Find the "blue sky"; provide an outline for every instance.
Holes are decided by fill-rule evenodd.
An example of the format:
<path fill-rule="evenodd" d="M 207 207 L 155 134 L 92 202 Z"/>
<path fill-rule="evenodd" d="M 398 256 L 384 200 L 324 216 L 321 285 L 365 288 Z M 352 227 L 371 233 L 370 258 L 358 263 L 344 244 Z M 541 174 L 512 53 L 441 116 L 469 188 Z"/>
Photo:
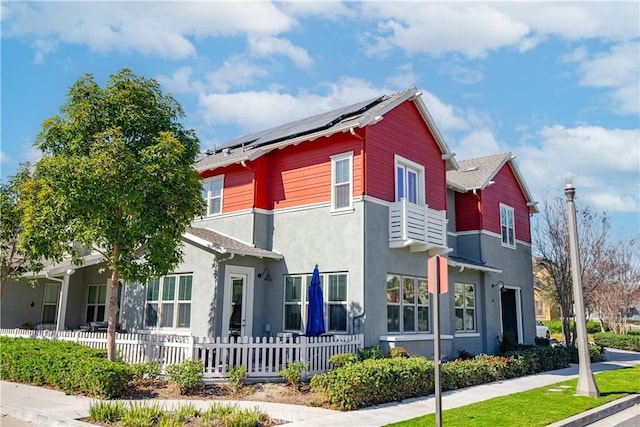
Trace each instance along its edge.
<path fill-rule="evenodd" d="M 331 1 L 309 2 L 24 2 L 2 1 L 1 6 L 1 179 L 15 173 L 18 162 L 37 161 L 39 155 L 32 145 L 44 120 L 58 112 L 72 83 L 85 72 L 91 73 L 102 86 L 112 74 L 125 67 L 156 80 L 182 104 L 186 114 L 184 125 L 196 129 L 203 151 L 239 135 L 414 86 L 421 90 L 425 102 L 450 148 L 462 159 L 511 151 L 537 201 L 560 195 L 569 176 L 577 187 L 578 204 L 611 215 L 613 233 L 623 238 L 640 238 L 640 4 L 635 1 L 607 2 L 343 2 Z"/>

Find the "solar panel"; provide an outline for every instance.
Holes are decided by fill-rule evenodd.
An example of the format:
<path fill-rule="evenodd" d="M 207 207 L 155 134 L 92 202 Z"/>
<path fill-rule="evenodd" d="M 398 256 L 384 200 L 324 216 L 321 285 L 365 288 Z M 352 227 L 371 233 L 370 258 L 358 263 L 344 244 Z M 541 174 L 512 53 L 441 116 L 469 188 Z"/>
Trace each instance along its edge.
<path fill-rule="evenodd" d="M 220 146 L 219 149 L 240 147 L 253 148 L 269 143 L 273 143 L 298 136 L 311 133 L 318 130 L 327 129 L 347 118 L 361 113 L 366 111 L 374 105 L 380 102 L 385 97 L 379 97 L 360 102 L 352 105 L 298 120 L 268 129 L 232 139 Z"/>

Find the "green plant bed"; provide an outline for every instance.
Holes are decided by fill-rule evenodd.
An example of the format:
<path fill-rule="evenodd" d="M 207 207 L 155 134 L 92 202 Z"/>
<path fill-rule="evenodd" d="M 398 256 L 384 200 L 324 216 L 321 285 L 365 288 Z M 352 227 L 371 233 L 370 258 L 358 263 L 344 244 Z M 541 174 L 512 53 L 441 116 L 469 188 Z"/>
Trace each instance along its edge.
<path fill-rule="evenodd" d="M 603 372 L 596 374 L 595 379 L 600 392 L 600 398 L 575 396 L 577 379 L 570 380 L 524 392 L 503 396 L 442 412 L 442 424 L 449 426 L 484 426 L 488 427 L 507 426 L 543 426 L 553 423 L 626 396 L 640 392 L 640 365 L 633 368 L 626 368 Z M 435 426 L 435 414 L 429 414 L 424 416 L 398 423 L 390 424 L 390 426 L 414 427 Z"/>
<path fill-rule="evenodd" d="M 609 332 L 601 333 L 594 334 L 593 338 L 595 343 L 603 347 L 606 347 L 624 350 L 640 352 L 640 335 L 622 335 Z"/>

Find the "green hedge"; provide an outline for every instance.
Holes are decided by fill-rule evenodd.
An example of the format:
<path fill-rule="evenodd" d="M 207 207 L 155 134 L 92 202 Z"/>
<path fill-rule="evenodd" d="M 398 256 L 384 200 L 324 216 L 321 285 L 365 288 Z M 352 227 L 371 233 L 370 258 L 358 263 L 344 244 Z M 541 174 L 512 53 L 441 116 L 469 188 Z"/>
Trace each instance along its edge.
<path fill-rule="evenodd" d="M 332 407 L 342 410 L 349 410 L 431 394 L 434 390 L 434 362 L 422 357 L 395 357 L 382 359 L 371 359 L 356 363 L 348 363 L 328 372 L 314 376 L 310 383 L 314 390 L 324 394 Z M 569 366 L 569 352 L 565 348 L 533 347 L 526 349 L 512 352 L 504 356 L 479 355 L 470 359 L 459 359 L 441 364 L 441 381 L 443 390 L 450 390 L 528 375 L 547 370 L 559 369 Z"/>
<path fill-rule="evenodd" d="M 594 334 L 593 339 L 596 344 L 603 347 L 640 352 L 640 335 L 621 335 L 609 332 L 605 332 Z"/>
<path fill-rule="evenodd" d="M 50 385 L 61 389 L 66 392 L 86 394 L 98 398 L 115 398 L 122 395 L 132 377 L 132 371 L 129 365 L 121 362 L 112 362 L 107 359 L 105 350 L 94 349 L 75 343 L 42 339 L 33 339 L 0 337 L 0 379 L 10 381 L 40 385 Z"/>
<path fill-rule="evenodd" d="M 554 334 L 562 333 L 562 322 L 560 319 L 543 321 L 543 324 L 549 328 L 550 333 Z M 598 333 L 602 330 L 601 329 L 600 322 L 591 320 L 586 321 L 587 333 L 591 334 Z M 575 322 L 571 321 L 570 326 L 573 330 L 574 326 L 574 323 Z"/>

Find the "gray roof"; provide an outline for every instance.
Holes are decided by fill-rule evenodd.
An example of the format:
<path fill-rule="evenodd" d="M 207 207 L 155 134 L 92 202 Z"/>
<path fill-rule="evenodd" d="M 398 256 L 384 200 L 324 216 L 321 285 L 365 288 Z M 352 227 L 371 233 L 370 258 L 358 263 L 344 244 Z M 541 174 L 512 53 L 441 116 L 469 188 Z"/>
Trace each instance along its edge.
<path fill-rule="evenodd" d="M 183 235 L 184 239 L 212 250 L 218 253 L 225 254 L 234 254 L 246 256 L 252 256 L 260 258 L 282 259 L 283 257 L 280 253 L 256 247 L 233 238 L 222 234 L 207 228 L 193 227 L 189 227 Z"/>
<path fill-rule="evenodd" d="M 511 153 L 503 153 L 489 156 L 459 161 L 459 170 L 447 171 L 447 183 L 461 190 L 466 191 L 474 189 L 482 189 L 486 188 L 504 164 L 512 157 Z"/>
<path fill-rule="evenodd" d="M 515 156 L 509 152 L 471 159 L 459 161 L 459 169 L 446 171 L 447 185 L 454 190 L 461 192 L 484 189 L 493 183 L 493 179 L 505 164 L 509 164 L 526 199 L 531 212 L 538 212 L 537 205 L 532 196 L 514 160 Z"/>
<path fill-rule="evenodd" d="M 446 155 L 448 169 L 455 169 L 457 164 L 420 97 L 420 93 L 414 87 L 394 94 L 381 96 L 327 112 L 233 139 L 225 143 L 215 150 L 210 150 L 198 159 L 195 166 L 196 170 L 203 171 L 246 161 L 251 161 L 274 149 L 342 132 L 346 132 L 354 128 L 360 128 L 376 123 L 386 113 L 410 98 L 415 102 L 429 128 L 432 132 L 444 155 Z"/>
<path fill-rule="evenodd" d="M 467 269 L 482 271 L 496 273 L 502 273 L 502 270 L 496 267 L 493 267 L 481 262 L 467 258 L 458 256 L 454 256 L 449 254 L 448 257 L 448 265 L 453 267 L 457 267 L 462 269 L 469 268 Z"/>
<path fill-rule="evenodd" d="M 80 257 L 76 265 L 72 259 L 66 259 L 58 263 L 47 260 L 42 260 L 42 270 L 35 272 L 29 272 L 22 276 L 28 279 L 44 278 L 48 276 L 53 277 L 68 274 L 72 274 L 75 270 L 91 266 L 105 262 L 105 258 L 100 254 L 93 254 Z"/>

